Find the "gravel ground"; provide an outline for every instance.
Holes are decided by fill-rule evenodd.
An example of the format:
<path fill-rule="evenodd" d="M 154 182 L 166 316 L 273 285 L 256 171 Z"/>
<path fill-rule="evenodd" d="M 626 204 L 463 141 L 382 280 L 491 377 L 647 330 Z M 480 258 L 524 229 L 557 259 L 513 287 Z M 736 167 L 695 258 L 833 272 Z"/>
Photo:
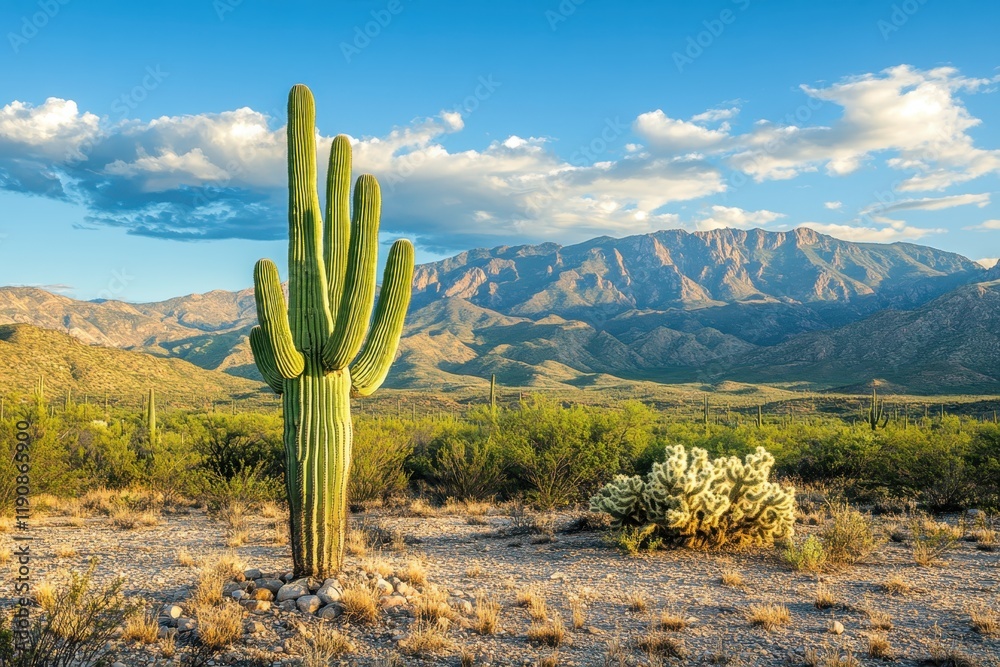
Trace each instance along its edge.
<path fill-rule="evenodd" d="M 886 663 L 868 656 L 868 636 L 877 631 L 879 612 L 891 619 L 891 628 L 883 630 L 897 665 L 1000 665 L 1000 638 L 973 631 L 969 612 L 981 607 L 1000 612 L 1000 553 L 978 550 L 975 543 L 962 541 L 934 568 L 915 565 L 909 544 L 888 542 L 861 565 L 818 575 L 790 571 L 771 548 L 744 553 L 708 553 L 680 550 L 630 558 L 602 542 L 600 532 L 563 532 L 572 517 L 558 514 L 552 542 L 531 534 L 510 535 L 510 518 L 498 512 L 472 519 L 462 514 L 415 517 L 388 513 L 353 516 L 353 521 L 395 530 L 407 536 L 406 548 L 351 556 L 347 570 L 355 570 L 379 557 L 400 571 L 413 559 L 424 563 L 429 584 L 444 588 L 455 603 L 486 593 L 501 603 L 500 632 L 483 636 L 471 630 L 471 614 L 460 612 L 448 632 L 453 648 L 435 654 L 411 656 L 403 650 L 413 622 L 413 604 L 384 610 L 375 626 L 350 625 L 341 619 L 325 621 L 293 611 L 272 610 L 245 616 L 249 632 L 229 650 L 215 657 L 215 664 L 265 665 L 294 663 L 287 640 L 321 622 L 350 636 L 356 650 L 340 660 L 344 665 L 413 664 L 459 665 L 462 652 L 475 655 L 474 665 L 530 665 L 555 655 L 558 665 L 604 665 L 609 642 L 620 642 L 628 664 L 650 665 L 649 657 L 638 647 L 664 609 L 686 621 L 684 629 L 664 632 L 685 656 L 664 659 L 664 664 L 805 665 L 819 657 L 851 652 L 862 665 Z M 196 558 L 234 552 L 246 566 L 280 577 L 290 566 L 289 547 L 274 544 L 271 520 L 252 515 L 247 546 L 227 548 L 224 525 L 199 508 L 161 514 L 160 525 L 123 530 L 104 517 L 88 517 L 82 526 L 69 525 L 66 518 L 54 515 L 34 520 L 34 578 L 41 579 L 61 568 L 83 568 L 91 557 L 98 557 L 97 579 L 102 583 L 121 575 L 128 595 L 147 599 L 152 608 L 176 602 L 183 606 L 197 578 L 197 568 L 178 564 L 178 553 L 185 550 Z M 529 589 L 546 598 L 549 619 L 560 616 L 567 636 L 557 649 L 532 644 L 526 635 L 532 623 L 527 609 L 515 605 L 517 593 Z M 124 665 L 179 664 L 163 658 L 160 644 L 138 645 L 118 640 L 110 655 Z M 770 603 L 787 606 L 790 621 L 768 631 L 749 622 L 750 606 Z M 0 576 L 9 583 L 0 592 L 0 607 L 13 604 L 12 564 L 0 565 Z M 913 587 L 907 594 L 889 594 L 882 585 L 895 575 Z M 814 604 L 817 589 L 826 589 L 837 600 L 833 607 L 819 610 Z M 580 600 L 585 616 L 579 629 L 574 629 L 570 600 Z M 744 579 L 741 587 L 722 584 L 722 572 L 736 572 Z M 628 596 L 645 598 L 646 610 L 634 610 Z M 9 550 L 14 543 L 9 533 L 0 535 L 0 549 Z M 176 641 L 182 652 L 194 634 L 181 633 Z M 834 620 L 842 625 L 842 635 L 829 631 Z M 799 536 L 817 528 L 798 525 Z"/>

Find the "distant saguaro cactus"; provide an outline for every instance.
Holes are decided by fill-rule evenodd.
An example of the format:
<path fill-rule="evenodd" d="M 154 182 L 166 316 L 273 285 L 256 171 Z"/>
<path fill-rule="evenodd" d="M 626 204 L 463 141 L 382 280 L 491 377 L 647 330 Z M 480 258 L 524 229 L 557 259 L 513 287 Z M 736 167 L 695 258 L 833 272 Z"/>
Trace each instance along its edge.
<path fill-rule="evenodd" d="M 145 418 L 150 446 L 155 445 L 157 436 L 156 424 L 155 390 L 150 387 L 146 403 Z"/>
<path fill-rule="evenodd" d="M 866 422 L 870 427 L 874 431 L 878 429 L 886 427 L 889 419 L 887 415 L 884 416 L 884 402 L 878 398 L 877 389 L 873 386 L 870 407 L 867 413 Z"/>
<path fill-rule="evenodd" d="M 287 130 L 289 189 L 289 303 L 287 308 L 275 263 L 263 258 L 255 266 L 254 279 L 259 325 L 251 330 L 250 341 L 255 361 L 267 384 L 282 397 L 284 423 L 285 481 L 290 508 L 291 542 L 295 576 L 327 577 L 342 566 L 346 523 L 347 492 L 352 450 L 351 395 L 369 396 L 382 384 L 395 356 L 409 299 L 415 254 L 409 241 L 397 240 L 390 249 L 379 298 L 373 314 L 381 201 L 379 185 L 373 175 L 360 175 L 354 187 L 352 216 L 350 197 L 352 151 L 348 137 L 341 135 L 333 139 L 327 178 L 326 216 L 321 213 L 317 188 L 314 98 L 306 85 L 295 85 L 289 93 Z"/>
<path fill-rule="evenodd" d="M 491 373 L 490 388 L 490 405 L 491 411 L 496 411 L 496 375 Z"/>

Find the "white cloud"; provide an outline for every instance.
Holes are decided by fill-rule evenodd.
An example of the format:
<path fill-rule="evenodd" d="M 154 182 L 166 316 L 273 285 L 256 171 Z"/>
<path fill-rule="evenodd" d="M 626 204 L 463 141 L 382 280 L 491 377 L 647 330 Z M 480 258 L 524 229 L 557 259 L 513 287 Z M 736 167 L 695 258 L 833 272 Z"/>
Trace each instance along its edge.
<path fill-rule="evenodd" d="M 932 234 L 946 233 L 946 229 L 936 229 L 916 228 L 900 222 L 881 227 L 813 222 L 803 222 L 800 226 L 811 228 L 818 232 L 848 241 L 861 242 L 889 243 L 900 241 L 915 241 Z"/>
<path fill-rule="evenodd" d="M 355 171 L 377 174 L 385 189 L 383 229 L 415 235 L 427 248 L 452 249 L 493 242 L 556 240 L 569 242 L 598 234 L 640 233 L 682 223 L 668 207 L 727 191 L 727 168 L 742 171 L 757 180 L 787 179 L 812 170 L 839 176 L 873 164 L 907 172 L 898 192 L 944 188 L 1000 169 L 1000 151 L 977 148 L 967 132 L 981 122 L 969 114 L 959 96 L 985 89 L 991 80 L 963 78 L 952 68 L 922 70 L 901 66 L 817 87 L 803 86 L 811 114 L 826 103 L 841 108 L 839 116 L 827 124 L 780 125 L 760 119 L 740 134 L 729 125 L 740 114 L 738 105 L 710 109 L 681 121 L 658 109 L 638 116 L 631 125 L 635 137 L 625 136 L 595 164 L 581 166 L 559 156 L 546 139 L 528 136 L 503 137 L 476 149 L 449 151 L 445 136 L 465 130 L 462 115 L 454 111 L 415 121 L 378 136 L 353 138 Z M 73 101 L 50 98 L 37 107 L 16 101 L 0 109 L 0 188 L 81 202 L 90 209 L 89 222 L 120 226 L 133 233 L 174 238 L 279 238 L 286 232 L 285 136 L 270 117 L 252 109 L 112 123 L 80 110 Z M 905 199 L 865 209 L 875 220 L 846 225 L 811 224 L 814 228 L 865 240 L 915 239 L 941 230 L 912 227 L 884 216 L 895 210 L 936 210 L 963 205 L 985 206 L 989 193 Z M 766 226 L 782 216 L 772 211 L 709 205 L 701 218 L 687 222 L 700 228 Z M 318 135 L 319 164 L 325 169 L 331 134 Z M 841 208 L 840 201 L 823 204 L 829 211 Z"/>
<path fill-rule="evenodd" d="M 963 230 L 988 231 L 993 231 L 1000 230 L 1000 219 L 989 219 L 977 225 L 964 227 Z"/>
<path fill-rule="evenodd" d="M 915 199 L 906 199 L 874 204 L 861 210 L 860 215 L 868 215 L 874 213 L 885 213 L 903 210 L 918 210 L 935 211 L 965 205 L 974 205 L 981 208 L 990 203 L 990 193 L 983 193 L 979 194 L 966 194 L 938 197 L 931 197 Z"/>
<path fill-rule="evenodd" d="M 708 230 L 724 228 L 741 228 L 745 229 L 761 226 L 786 216 L 783 214 L 767 210 L 748 211 L 741 208 L 713 205 L 708 216 L 695 222 L 696 230 Z"/>
<path fill-rule="evenodd" d="M 742 147 L 729 158 L 732 165 L 759 180 L 784 179 L 823 167 L 831 176 L 851 173 L 881 154 L 890 153 L 886 165 L 913 173 L 900 184 L 900 191 L 940 190 L 1000 170 L 1000 151 L 977 149 L 967 131 L 981 122 L 971 116 L 957 95 L 961 92 L 976 92 L 999 79 L 965 79 L 954 68 L 942 67 L 922 71 L 902 64 L 880 73 L 849 78 L 824 88 L 801 86 L 817 109 L 824 103 L 834 103 L 843 109 L 840 117 L 828 126 L 780 127 L 764 121 L 750 133 L 734 138 Z"/>
<path fill-rule="evenodd" d="M 837 210 L 841 209 L 843 205 L 841 201 L 828 201 L 824 203 L 824 208 L 831 210 Z"/>
<path fill-rule="evenodd" d="M 634 131 L 647 141 L 650 146 L 666 153 L 682 153 L 695 150 L 703 150 L 720 146 L 728 137 L 728 125 L 724 122 L 718 130 L 709 129 L 697 123 L 670 118 L 661 109 L 639 115 L 633 125 Z"/>

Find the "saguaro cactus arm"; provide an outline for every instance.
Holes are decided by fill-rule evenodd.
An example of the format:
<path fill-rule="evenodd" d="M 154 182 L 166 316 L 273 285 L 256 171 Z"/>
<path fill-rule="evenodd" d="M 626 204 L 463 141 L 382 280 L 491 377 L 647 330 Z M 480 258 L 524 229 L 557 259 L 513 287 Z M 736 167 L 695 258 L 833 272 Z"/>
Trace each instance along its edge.
<path fill-rule="evenodd" d="M 411 284 L 414 266 L 414 252 L 412 244 L 406 240 L 398 240 L 393 244 L 389 254 L 373 322 L 361 353 L 350 367 L 353 389 L 358 395 L 367 396 L 374 392 L 383 382 L 394 359 L 403 327 L 404 320 L 411 294 Z"/>
<path fill-rule="evenodd" d="M 267 335 L 259 324 L 251 329 L 249 337 L 251 349 L 256 365 L 265 381 L 276 393 L 281 394 L 284 390 L 284 378 L 278 370 L 274 353 Z"/>
<path fill-rule="evenodd" d="M 346 367 L 357 354 L 363 343 L 373 309 L 376 280 L 378 240 L 378 231 L 380 219 L 381 199 L 379 185 L 373 176 L 365 174 L 359 177 L 355 186 L 348 261 L 342 297 L 337 309 L 333 333 L 324 349 L 324 365 L 332 371 Z"/>
<path fill-rule="evenodd" d="M 302 374 L 304 367 L 304 356 L 297 350 L 289 325 L 288 314 L 276 266 L 270 259 L 261 259 L 256 264 L 254 273 L 255 297 L 258 316 L 263 332 L 266 336 L 274 362 L 274 366 L 283 378 L 292 379 Z"/>

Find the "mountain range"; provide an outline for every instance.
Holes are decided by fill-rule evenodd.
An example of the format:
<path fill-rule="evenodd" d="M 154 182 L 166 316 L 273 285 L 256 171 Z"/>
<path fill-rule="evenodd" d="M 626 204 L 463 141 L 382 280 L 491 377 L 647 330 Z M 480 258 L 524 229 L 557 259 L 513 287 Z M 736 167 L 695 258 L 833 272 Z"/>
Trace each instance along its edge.
<path fill-rule="evenodd" d="M 589 387 L 615 379 L 666 382 L 756 382 L 825 389 L 850 386 L 881 378 L 903 390 L 917 393 L 1000 392 L 1000 266 L 989 270 L 960 255 L 910 243 L 851 243 L 801 227 L 788 232 L 728 229 L 697 232 L 670 230 L 621 238 L 601 237 L 568 247 L 551 243 L 472 250 L 416 268 L 410 312 L 389 387 L 441 389 L 478 385 L 493 372 L 507 386 Z M 114 301 L 79 301 L 31 287 L 0 287 L 0 324 L 22 323 L 60 331 L 88 344 L 139 351 L 258 381 L 246 334 L 256 320 L 252 290 L 216 291 L 143 304 Z"/>

